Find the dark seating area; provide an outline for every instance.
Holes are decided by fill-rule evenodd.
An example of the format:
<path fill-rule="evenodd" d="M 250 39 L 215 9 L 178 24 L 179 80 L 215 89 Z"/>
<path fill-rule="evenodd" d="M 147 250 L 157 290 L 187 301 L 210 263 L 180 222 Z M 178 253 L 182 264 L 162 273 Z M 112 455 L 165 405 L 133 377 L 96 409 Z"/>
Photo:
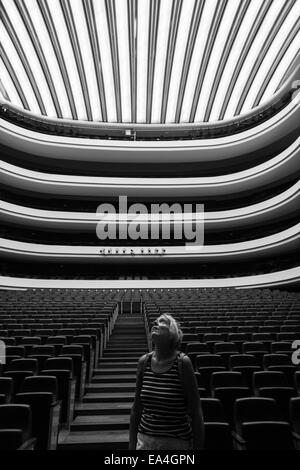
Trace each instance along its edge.
<path fill-rule="evenodd" d="M 14 420 L 13 410 L 20 410 L 29 409 L 30 413 L 27 426 L 29 430 L 20 432 L 3 429 L 0 433 L 0 449 L 6 447 L 11 450 L 22 449 L 57 450 L 59 432 L 68 430 L 74 417 L 75 404 L 81 403 L 85 388 L 90 382 L 99 360 L 102 356 L 118 314 L 118 303 L 100 295 L 95 297 L 91 294 L 88 301 L 81 302 L 76 293 L 61 294 L 57 291 L 49 292 L 34 292 L 16 295 L 1 291 L 0 324 L 0 336 L 6 347 L 5 364 L 0 364 L 0 407 L 11 407 L 12 424 Z M 17 422 L 15 428 L 20 429 Z M 31 438 L 30 445 L 26 442 Z"/>
<path fill-rule="evenodd" d="M 163 313 L 172 314 L 180 323 L 183 333 L 182 349 L 190 358 L 195 369 L 205 422 L 205 450 L 220 450 L 290 449 L 299 448 L 300 436 L 299 422 L 300 378 L 300 365 L 292 363 L 292 342 L 300 337 L 300 297 L 298 293 L 274 290 L 196 289 L 155 289 L 127 291 L 119 289 L 101 290 L 36 290 L 21 292 L 0 291 L 0 338 L 6 345 L 6 364 L 1 364 L 0 389 L 0 415 L 3 408 L 30 410 L 26 431 L 16 432 L 6 428 L 0 432 L 0 446 L 5 445 L 12 449 L 24 448 L 41 450 L 73 447 L 74 438 L 96 427 L 96 406 L 109 408 L 109 394 L 129 392 L 128 403 L 119 404 L 129 410 L 135 379 L 133 358 L 148 350 L 143 338 L 156 318 Z M 127 385 L 118 383 L 119 371 L 117 348 L 124 348 L 124 358 L 133 374 Z M 107 414 L 107 422 L 117 434 L 117 417 L 124 442 L 115 445 L 125 448 L 129 424 L 124 425 L 125 415 L 116 416 Z M 141 325 L 138 333 L 132 333 L 130 325 L 134 326 L 143 317 L 147 330 Z M 135 334 L 136 352 L 127 352 L 131 334 Z M 60 433 L 70 433 L 66 444 L 60 444 Z M 107 393 L 103 403 L 99 402 L 101 386 Z M 113 379 L 112 389 L 105 382 Z M 97 425 L 102 430 L 102 417 Z"/>

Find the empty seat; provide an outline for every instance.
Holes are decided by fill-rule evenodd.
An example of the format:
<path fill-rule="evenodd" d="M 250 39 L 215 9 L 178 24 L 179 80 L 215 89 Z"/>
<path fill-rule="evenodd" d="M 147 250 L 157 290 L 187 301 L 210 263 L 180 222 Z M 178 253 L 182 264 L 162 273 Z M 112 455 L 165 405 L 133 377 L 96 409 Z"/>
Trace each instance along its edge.
<path fill-rule="evenodd" d="M 211 451 L 224 451 L 233 450 L 233 443 L 229 424 L 222 422 L 219 423 L 215 422 L 205 422 L 205 427 L 204 450 Z"/>
<path fill-rule="evenodd" d="M 225 371 L 226 369 L 223 364 L 222 356 L 211 354 L 203 354 L 201 355 L 197 355 L 196 360 L 196 368 L 201 374 L 206 389 L 209 390 L 210 388 L 210 379 L 212 372 Z"/>
<path fill-rule="evenodd" d="M 290 399 L 290 422 L 292 426 L 293 437 L 295 442 L 295 445 L 298 450 L 300 450 L 300 397 L 295 397 Z"/>
<path fill-rule="evenodd" d="M 252 387 L 252 379 L 253 373 L 261 370 L 261 368 L 256 357 L 252 355 L 248 354 L 241 354 L 237 355 L 231 355 L 229 359 L 229 367 L 232 371 L 237 372 L 241 372 L 243 375 L 245 383 L 248 387 Z"/>
<path fill-rule="evenodd" d="M 73 363 L 72 358 L 66 357 L 56 357 L 54 358 L 48 358 L 45 363 L 45 369 L 50 369 L 67 370 L 71 372 L 73 377 Z"/>
<path fill-rule="evenodd" d="M 224 410 L 222 404 L 219 399 L 211 398 L 201 398 L 201 402 L 203 414 L 204 422 L 215 422 L 219 423 L 222 422 L 226 422 L 226 420 Z"/>
<path fill-rule="evenodd" d="M 263 364 L 266 370 L 267 369 L 271 366 L 285 365 L 289 365 L 291 364 L 291 360 L 290 359 L 287 355 L 283 354 L 267 354 L 264 356 L 263 363 Z"/>
<path fill-rule="evenodd" d="M 290 424 L 286 422 L 264 422 L 248 422 L 242 424 L 242 435 L 245 441 L 245 450 L 272 450 L 276 451 L 281 450 L 295 450 Z"/>
<path fill-rule="evenodd" d="M 196 359 L 197 355 L 204 354 L 208 354 L 210 351 L 208 345 L 205 343 L 196 342 L 194 343 L 188 343 L 186 346 L 186 353 L 190 358 L 195 369 L 196 367 Z"/>
<path fill-rule="evenodd" d="M 61 400 L 61 413 L 60 422 L 62 426 L 68 429 L 73 418 L 74 413 L 75 397 L 75 388 L 76 384 L 74 380 L 72 380 L 72 370 L 48 369 L 41 372 L 41 375 L 50 376 L 56 377 L 57 381 L 57 397 L 60 402 Z"/>
<path fill-rule="evenodd" d="M 8 404 L 12 401 L 13 393 L 13 378 L 9 377 L 0 377 L 0 393 L 2 397 L 2 403 L 0 404 Z"/>
<path fill-rule="evenodd" d="M 43 345 L 33 346 L 31 350 L 31 355 L 41 355 L 54 356 L 55 352 L 54 346 L 45 344 Z"/>
<path fill-rule="evenodd" d="M 4 372 L 4 377 L 7 377 L 12 378 L 13 382 L 13 389 L 14 395 L 20 392 L 21 389 L 24 381 L 27 377 L 33 376 L 32 372 L 26 371 L 6 371 L 8 372 Z"/>
<path fill-rule="evenodd" d="M 223 372 L 213 372 L 211 376 L 211 387 L 210 387 L 213 394 L 215 390 L 219 388 L 234 387 L 241 387 L 245 386 L 245 384 L 242 373 L 240 372 L 225 371 Z"/>
<path fill-rule="evenodd" d="M 289 417 L 289 413 L 290 399 L 296 396 L 296 392 L 293 388 L 289 387 L 261 387 L 258 391 L 260 397 L 273 398 L 281 409 L 284 420 L 288 421 Z"/>
<path fill-rule="evenodd" d="M 58 390 L 57 380 L 55 376 L 31 376 L 33 377 L 28 377 L 24 380 L 22 388 L 22 393 L 31 392 L 47 392 L 52 394 L 55 400 L 57 398 Z"/>
<path fill-rule="evenodd" d="M 11 371 L 12 370 L 17 371 L 17 370 L 21 371 L 28 371 L 34 374 L 36 374 L 38 370 L 38 363 L 36 359 L 28 358 L 22 358 L 20 359 L 16 359 L 12 361 L 11 362 L 9 367 Z"/>
<path fill-rule="evenodd" d="M 18 393 L 15 399 L 16 403 L 29 404 L 32 412 L 32 434 L 37 440 L 36 446 L 37 450 L 56 450 L 57 446 L 59 425 L 60 405 L 55 399 L 53 393 L 49 392 L 41 392 L 28 391 L 26 392 Z M 56 380 L 53 376 L 52 378 Z"/>
<path fill-rule="evenodd" d="M 6 405 L 0 405 L 0 450 L 3 451 L 11 450 L 9 451 L 18 450 L 23 444 L 24 450 L 27 448 L 34 448 L 35 441 L 31 440 L 32 420 L 31 408 L 27 405 L 10 404 Z"/>
<path fill-rule="evenodd" d="M 264 371 L 260 371 L 258 372 L 254 372 L 253 377 L 253 390 L 257 393 L 260 388 L 265 387 L 288 387 L 288 383 L 286 378 L 284 374 L 282 372 Z"/>
<path fill-rule="evenodd" d="M 214 397 L 220 400 L 223 406 L 227 422 L 232 426 L 233 424 L 233 416 L 235 401 L 240 398 L 249 397 L 251 396 L 251 390 L 247 387 L 226 387 L 220 388 L 220 387 L 214 390 Z"/>

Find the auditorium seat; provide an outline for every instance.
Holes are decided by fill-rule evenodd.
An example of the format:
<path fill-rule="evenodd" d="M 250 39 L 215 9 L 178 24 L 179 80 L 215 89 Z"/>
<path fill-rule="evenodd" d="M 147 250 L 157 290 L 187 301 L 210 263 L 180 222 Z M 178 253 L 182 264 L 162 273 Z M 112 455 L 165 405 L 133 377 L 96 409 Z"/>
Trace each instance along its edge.
<path fill-rule="evenodd" d="M 290 399 L 290 421 L 292 428 L 293 435 L 295 446 L 299 451 L 300 449 L 300 397 L 294 397 Z"/>
<path fill-rule="evenodd" d="M 12 378 L 13 382 L 13 392 L 14 396 L 18 393 L 19 393 L 23 385 L 24 380 L 28 377 L 32 376 L 33 374 L 32 372 L 28 371 L 16 370 L 18 371 L 10 371 L 4 372 L 3 376 L 5 377 Z"/>
<path fill-rule="evenodd" d="M 194 370 L 196 367 L 196 359 L 197 355 L 204 354 L 208 354 L 209 352 L 209 348 L 207 344 L 205 343 L 194 342 L 192 343 L 187 343 L 186 348 L 186 353 L 189 357 L 194 367 Z"/>
<path fill-rule="evenodd" d="M 288 382 L 285 376 L 282 372 L 264 371 L 260 371 L 258 372 L 254 372 L 253 377 L 253 389 L 254 393 L 258 395 L 259 389 L 265 387 L 288 387 Z"/>
<path fill-rule="evenodd" d="M 228 423 L 220 422 L 204 422 L 205 431 L 204 446 L 204 451 L 230 451 L 234 450 L 230 427 Z"/>
<path fill-rule="evenodd" d="M 37 374 L 38 370 L 38 362 L 36 359 L 28 358 L 23 358 L 19 359 L 12 360 L 9 367 L 11 371 L 27 371 L 32 373 L 33 374 Z"/>
<path fill-rule="evenodd" d="M 210 380 L 212 372 L 225 371 L 226 369 L 223 364 L 223 361 L 221 356 L 214 354 L 200 354 L 202 355 L 197 355 L 196 360 L 196 370 L 201 374 L 206 389 L 209 390 L 210 388 Z"/>
<path fill-rule="evenodd" d="M 291 427 L 289 423 L 285 422 L 269 422 L 259 421 L 257 422 L 246 422 L 241 424 L 242 432 L 242 436 L 245 442 L 245 450 L 254 451 L 252 450 L 277 451 L 289 451 L 296 450 L 293 441 Z"/>
<path fill-rule="evenodd" d="M 57 397 L 61 404 L 61 409 L 60 424 L 62 428 L 69 429 L 74 416 L 75 398 L 75 393 L 76 383 L 74 379 L 72 379 L 72 370 L 56 369 L 46 369 L 41 372 L 41 375 L 50 376 L 56 377 L 57 383 Z"/>
<path fill-rule="evenodd" d="M 214 390 L 214 397 L 220 400 L 223 406 L 227 422 L 229 423 L 232 428 L 233 425 L 233 418 L 235 401 L 240 398 L 250 397 L 252 394 L 251 390 L 247 387 L 240 386 L 242 387 L 219 387 Z"/>
<path fill-rule="evenodd" d="M 10 404 L 13 398 L 13 378 L 9 377 L 0 377 L 0 394 L 2 398 L 2 403 L 0 404 Z"/>
<path fill-rule="evenodd" d="M 259 388 L 258 392 L 259 396 L 269 398 L 273 398 L 281 409 L 284 420 L 289 421 L 289 413 L 290 399 L 296 396 L 296 392 L 294 388 L 288 387 L 273 387 L 263 387 Z"/>
<path fill-rule="evenodd" d="M 248 387 L 252 387 L 252 379 L 253 373 L 261 370 L 261 366 L 258 364 L 258 360 L 254 355 L 248 354 L 236 354 L 230 356 L 229 361 L 229 369 L 235 372 L 242 372 L 245 382 Z"/>
<path fill-rule="evenodd" d="M 245 384 L 242 373 L 241 372 L 225 371 L 223 372 L 213 372 L 211 375 L 211 380 L 210 387 L 213 397 L 215 392 L 218 388 L 222 388 L 243 387 L 245 386 Z"/>
<path fill-rule="evenodd" d="M 32 414 L 30 406 L 26 405 L 12 404 L 7 405 L 0 405 L 0 451 L 29 450 L 35 450 L 36 446 L 36 440 L 32 438 Z"/>

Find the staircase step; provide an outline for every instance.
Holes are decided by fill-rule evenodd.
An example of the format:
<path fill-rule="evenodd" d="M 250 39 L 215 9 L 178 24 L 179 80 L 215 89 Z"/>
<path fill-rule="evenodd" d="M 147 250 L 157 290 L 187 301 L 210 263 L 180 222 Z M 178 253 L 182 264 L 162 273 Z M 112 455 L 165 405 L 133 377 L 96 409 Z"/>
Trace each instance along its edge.
<path fill-rule="evenodd" d="M 95 374 L 113 375 L 118 374 L 128 374 L 126 373 L 131 374 L 129 373 L 135 374 L 136 372 L 136 367 L 125 367 L 127 368 L 122 367 L 118 368 L 119 367 L 108 368 L 110 367 L 106 367 L 102 368 L 100 367 L 96 369 L 94 369 Z"/>
<path fill-rule="evenodd" d="M 135 390 L 135 382 L 130 383 L 122 382 L 116 382 L 118 383 L 114 383 L 88 384 L 86 387 L 86 393 L 117 392 L 115 391 L 124 392 L 134 392 Z"/>
<path fill-rule="evenodd" d="M 92 384 L 105 383 L 105 382 L 112 383 L 119 383 L 124 382 L 131 383 L 135 383 L 136 379 L 136 374 L 117 374 L 113 375 L 111 374 L 105 375 L 107 374 L 104 374 L 100 375 L 95 375 L 92 379 Z"/>
<path fill-rule="evenodd" d="M 86 393 L 83 398 L 83 403 L 101 403 L 124 402 L 129 402 L 133 403 L 134 397 L 134 392 L 126 391 L 128 392 L 123 392 L 117 391 L 115 390 L 114 392 L 98 393 Z"/>
<path fill-rule="evenodd" d="M 125 362 L 123 357 L 116 357 L 114 358 L 101 358 L 101 361 L 100 359 L 99 363 L 101 366 L 102 367 L 124 367 L 122 366 L 127 367 L 125 366 L 133 367 L 137 365 L 138 361 L 138 359 L 134 360 L 125 359 L 127 360 Z"/>
<path fill-rule="evenodd" d="M 124 414 L 129 415 L 131 411 L 132 406 L 132 402 L 121 402 L 117 403 L 113 402 L 114 403 L 81 403 L 76 405 L 75 412 L 76 416 L 94 416 L 105 415 L 110 414 L 108 415 L 113 415 L 118 414 L 116 415 Z"/>
<path fill-rule="evenodd" d="M 71 426 L 71 431 L 82 431 L 87 432 L 85 431 L 100 430 L 98 431 L 107 430 L 129 430 L 129 423 L 130 415 L 104 415 L 102 416 L 78 416 L 73 422 Z"/>
<path fill-rule="evenodd" d="M 59 445 L 58 450 L 106 450 L 108 449 L 113 450 L 123 450 L 128 449 L 129 435 L 129 430 L 122 430 L 120 431 L 114 430 L 109 431 L 107 430 L 104 431 L 98 431 L 76 432 L 71 432 L 65 440 Z"/>

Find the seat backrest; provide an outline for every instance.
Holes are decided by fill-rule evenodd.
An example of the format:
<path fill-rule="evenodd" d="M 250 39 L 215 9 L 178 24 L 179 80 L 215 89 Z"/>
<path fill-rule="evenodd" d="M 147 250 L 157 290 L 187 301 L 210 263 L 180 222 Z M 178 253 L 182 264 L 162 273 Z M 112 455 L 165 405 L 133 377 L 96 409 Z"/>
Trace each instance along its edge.
<path fill-rule="evenodd" d="M 203 417 L 205 422 L 225 422 L 225 417 L 224 410 L 222 404 L 219 399 L 211 398 L 201 398 L 201 404 L 203 413 Z"/>
<path fill-rule="evenodd" d="M 30 406 L 26 405 L 14 404 L 10 404 L 6 405 L 0 405 L 0 429 L 21 429 L 23 433 L 23 440 L 28 439 L 31 435 L 31 429 L 32 421 L 31 410 Z"/>
<path fill-rule="evenodd" d="M 256 397 L 249 397 L 247 398 L 240 398 L 236 400 L 234 408 L 234 415 L 235 429 L 237 433 L 241 435 L 241 427 L 242 423 L 246 422 L 267 421 L 276 421 L 281 419 L 282 415 L 278 406 L 275 400 L 270 398 Z"/>
<path fill-rule="evenodd" d="M 2 394 L 6 396 L 11 396 L 13 393 L 13 378 L 11 377 L 0 377 L 0 394 Z"/>
<path fill-rule="evenodd" d="M 256 366 L 257 364 L 257 360 L 254 355 L 246 354 L 234 354 L 230 356 L 229 360 L 230 368 L 236 367 L 251 366 Z"/>
<path fill-rule="evenodd" d="M 28 377 L 24 380 L 23 385 L 21 391 L 22 393 L 31 392 L 43 392 L 52 393 L 54 398 L 56 398 L 58 390 L 57 384 L 57 380 L 55 376 L 42 376 L 38 376 Z"/>
<path fill-rule="evenodd" d="M 292 397 L 290 400 L 290 421 L 292 425 L 293 431 L 299 435 L 300 435 L 300 397 Z"/>
<path fill-rule="evenodd" d="M 240 372 L 225 371 L 223 372 L 213 372 L 211 376 L 211 388 L 212 390 L 219 387 L 241 387 L 245 386 L 242 373 Z"/>
<path fill-rule="evenodd" d="M 264 354 L 263 363 L 265 368 L 267 368 L 271 366 L 282 365 L 289 365 L 291 364 L 291 360 L 290 359 L 287 355 L 283 354 L 266 354 L 265 356 Z"/>
<path fill-rule="evenodd" d="M 72 358 L 68 357 L 57 357 L 53 358 L 50 358 L 46 360 L 45 364 L 44 369 L 54 369 L 67 370 L 71 372 L 73 375 L 73 363 Z"/>
<path fill-rule="evenodd" d="M 205 354 L 197 356 L 196 361 L 196 366 L 199 367 L 208 367 L 219 366 L 223 366 L 223 361 L 221 356 L 220 355 L 212 354 Z"/>
<path fill-rule="evenodd" d="M 253 387 L 254 389 L 258 389 L 262 387 L 284 387 L 289 385 L 285 376 L 282 372 L 268 371 L 259 371 L 253 373 Z"/>
<path fill-rule="evenodd" d="M 11 370 L 16 370 L 29 371 L 33 373 L 37 373 L 38 369 L 38 362 L 36 359 L 30 358 L 24 358 L 20 359 L 15 359 L 11 361 L 10 366 L 9 366 Z"/>

